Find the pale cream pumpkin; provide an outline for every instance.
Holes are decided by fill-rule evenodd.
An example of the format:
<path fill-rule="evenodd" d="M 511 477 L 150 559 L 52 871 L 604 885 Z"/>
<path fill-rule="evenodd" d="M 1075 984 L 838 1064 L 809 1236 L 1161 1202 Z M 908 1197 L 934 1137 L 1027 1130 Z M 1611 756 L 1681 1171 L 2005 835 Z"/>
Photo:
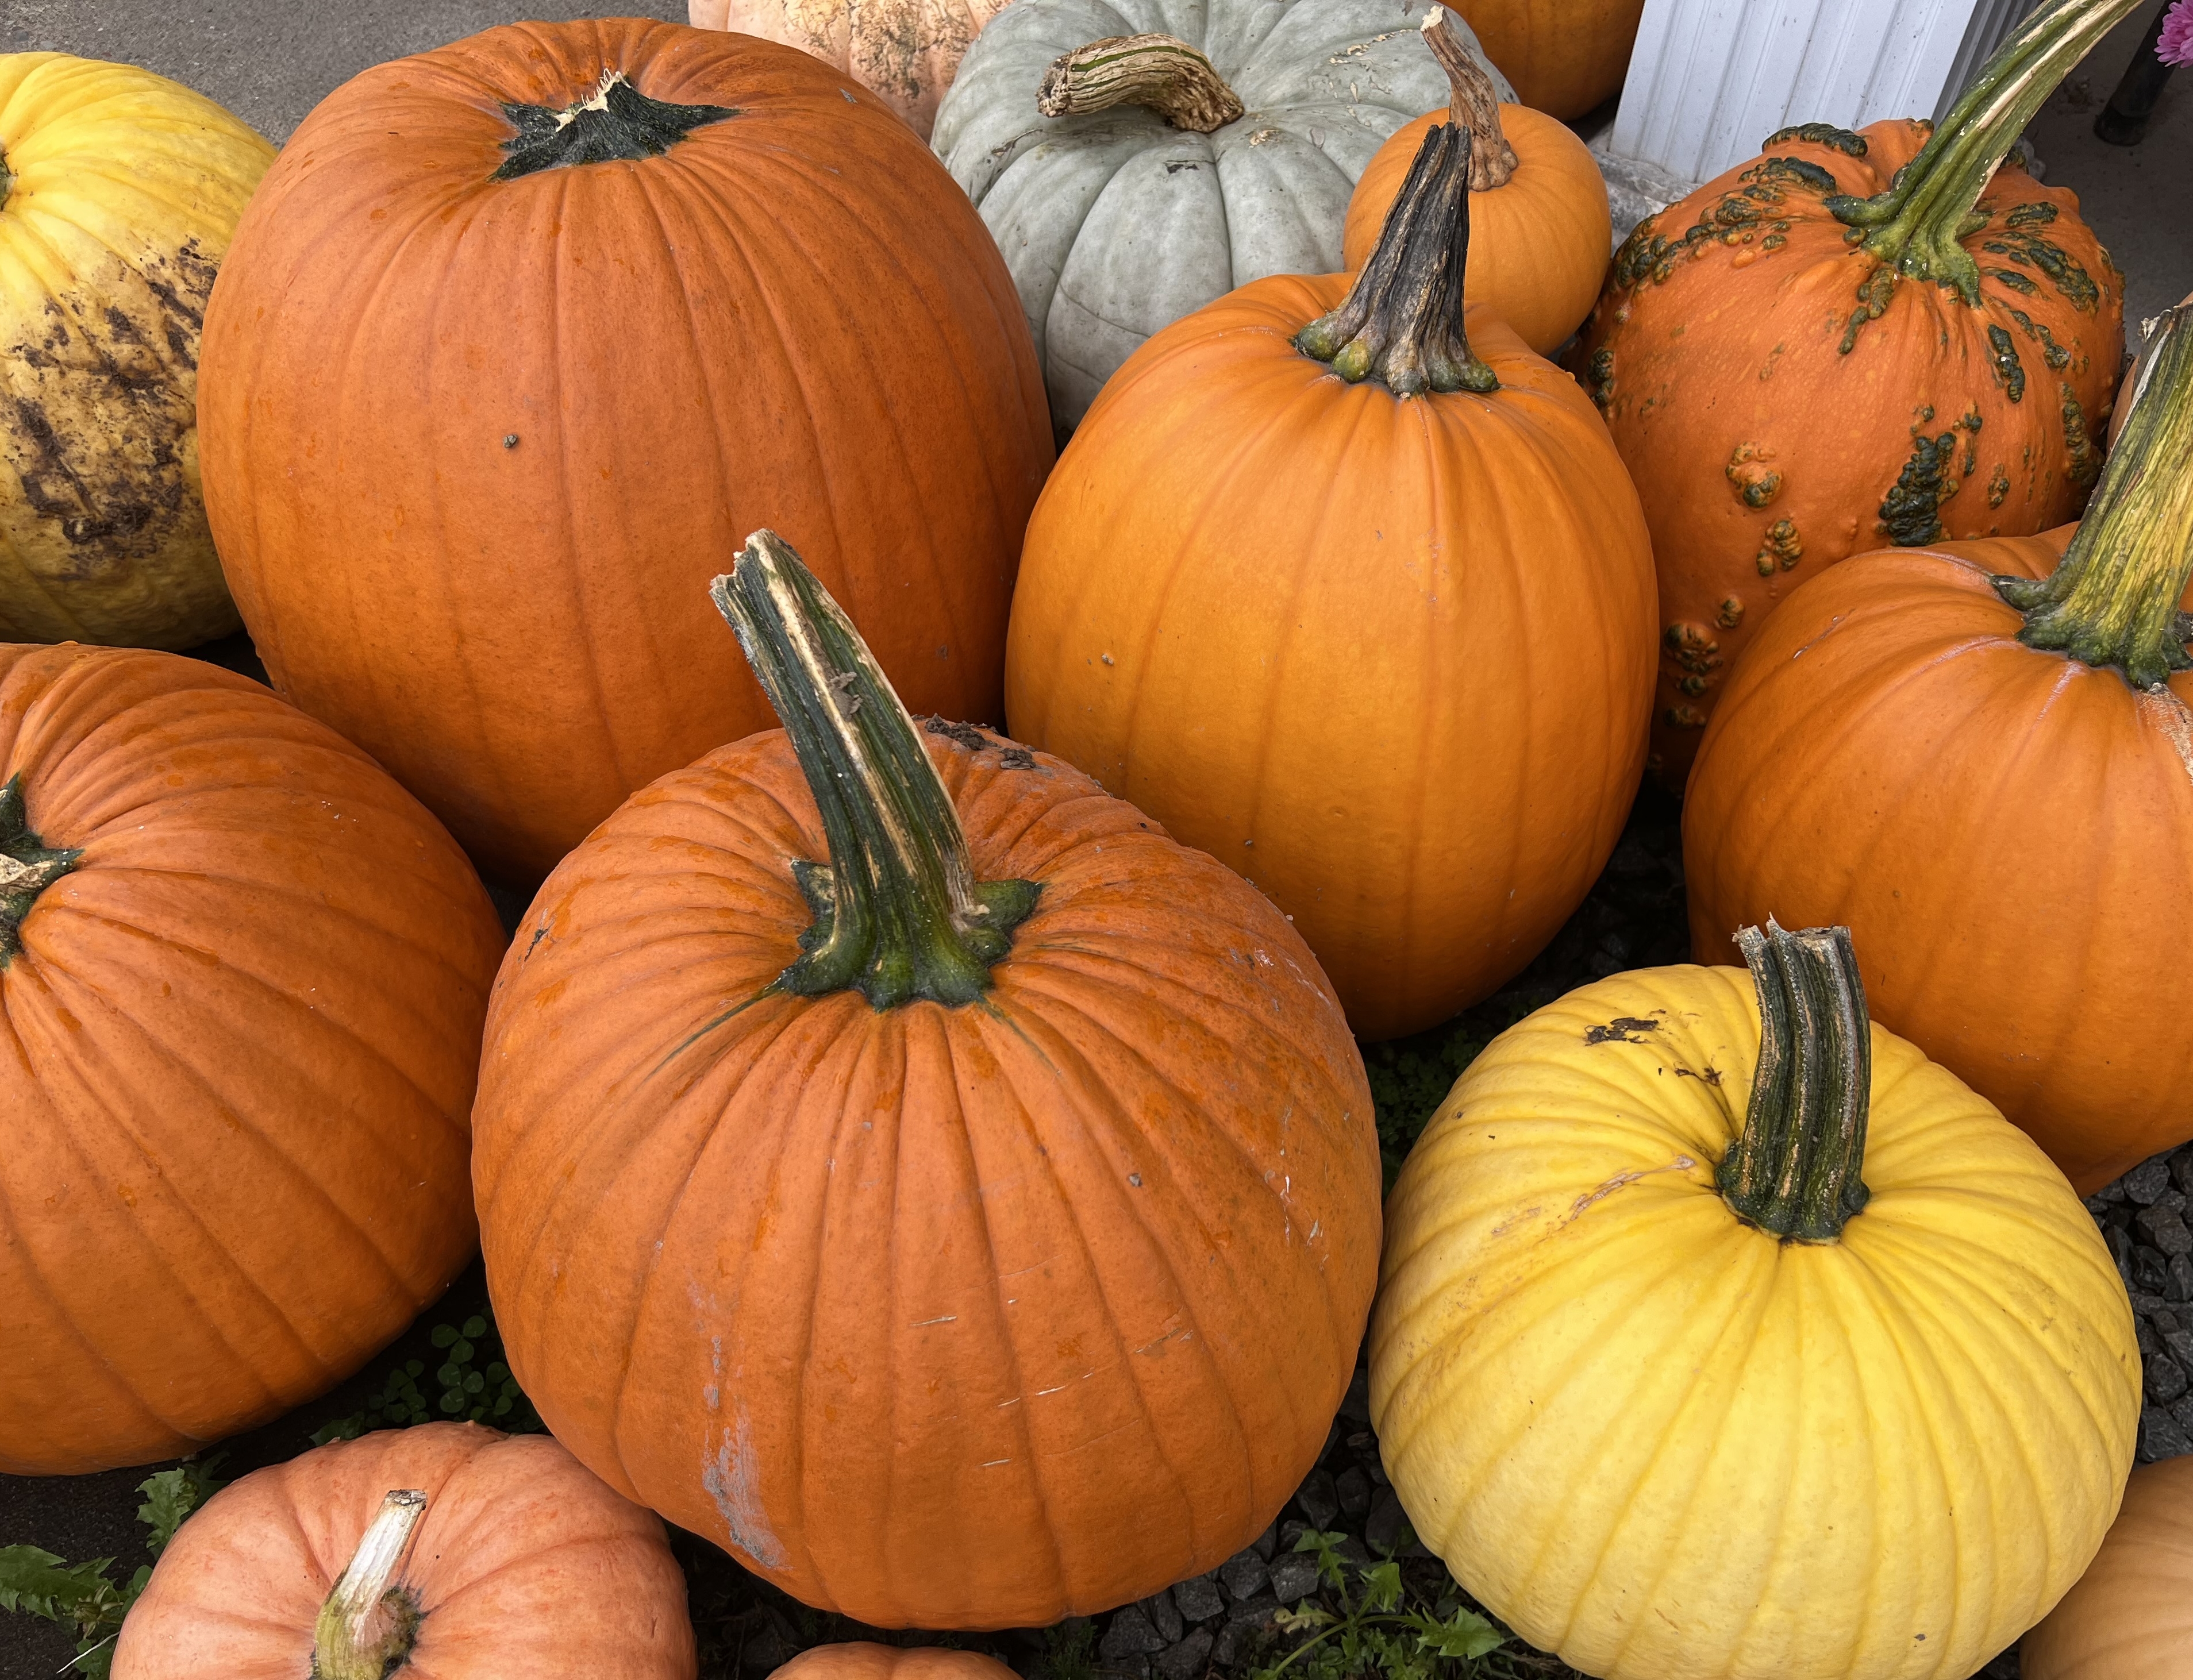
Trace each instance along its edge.
<path fill-rule="evenodd" d="M 930 134 L 937 105 L 952 83 L 962 54 L 986 23 L 1001 9 L 1006 0 L 689 0 L 689 19 L 695 26 L 755 35 L 804 50 L 846 74 L 877 94 L 925 140 Z"/>

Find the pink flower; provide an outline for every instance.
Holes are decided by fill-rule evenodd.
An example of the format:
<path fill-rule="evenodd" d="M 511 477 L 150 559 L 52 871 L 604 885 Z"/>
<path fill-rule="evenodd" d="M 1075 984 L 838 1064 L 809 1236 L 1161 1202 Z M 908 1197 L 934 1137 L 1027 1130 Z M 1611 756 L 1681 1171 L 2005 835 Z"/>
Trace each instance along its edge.
<path fill-rule="evenodd" d="M 2158 54 L 2164 63 L 2175 66 L 2193 66 L 2193 0 L 2178 0 L 2165 18 L 2157 47 Z"/>

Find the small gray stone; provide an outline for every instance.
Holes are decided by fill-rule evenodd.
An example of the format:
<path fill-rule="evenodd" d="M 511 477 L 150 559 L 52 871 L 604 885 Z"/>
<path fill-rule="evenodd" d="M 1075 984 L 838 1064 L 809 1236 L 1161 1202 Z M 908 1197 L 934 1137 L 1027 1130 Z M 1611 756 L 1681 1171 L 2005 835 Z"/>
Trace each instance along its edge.
<path fill-rule="evenodd" d="M 2166 1309 L 2152 1315 L 2150 1321 L 2153 1325 L 2157 1340 L 2178 1363 L 2193 1372 L 2193 1326 Z"/>
<path fill-rule="evenodd" d="M 1214 1643 L 1214 1632 L 1198 1627 L 1152 1660 L 1153 1671 L 1163 1680 L 1193 1680 L 1202 1672 L 1209 1659 Z"/>
<path fill-rule="evenodd" d="M 1315 1592 L 1318 1584 L 1317 1563 L 1314 1554 L 1290 1553 L 1275 1560 L 1270 1567 L 1271 1585 L 1274 1592 L 1282 1604 L 1291 1606 Z"/>
<path fill-rule="evenodd" d="M 2193 1436 L 2169 1413 L 2156 1406 L 2144 1409 L 2141 1414 L 2138 1458 L 2140 1462 L 2150 1462 L 2193 1453 Z"/>
<path fill-rule="evenodd" d="M 1169 1592 L 1162 1591 L 1142 1602 L 1140 1607 L 1164 1644 L 1170 1646 L 1183 1637 L 1187 1627 L 1182 1615 Z"/>
<path fill-rule="evenodd" d="M 2135 1317 L 2135 1327 L 2137 1348 L 2143 1360 L 2161 1351 L 2162 1345 L 2154 1323 L 2147 1317 Z"/>
<path fill-rule="evenodd" d="M 2182 1146 L 2169 1157 L 2173 1180 L 2178 1189 L 2193 1197 L 2193 1146 Z"/>
<path fill-rule="evenodd" d="M 1335 1478 L 1334 1486 L 1342 1511 L 1351 1518 L 1360 1519 L 1368 1511 L 1371 1504 L 1372 1491 L 1371 1483 L 1360 1467 L 1352 1466 Z"/>
<path fill-rule="evenodd" d="M 1259 1626 L 1269 1620 L 1281 1607 L 1276 1597 L 1268 1594 L 1260 1596 L 1237 1605 L 1228 1614 L 1226 1623 L 1228 1629 Z"/>
<path fill-rule="evenodd" d="M 2182 1429 L 2193 1437 L 2193 1392 L 2190 1392 L 2170 1409 L 2171 1414 Z"/>
<path fill-rule="evenodd" d="M 1269 1619 L 1279 1608 L 1276 1600 L 1265 1596 L 1236 1608 L 1217 1635 L 1211 1653 L 1212 1662 L 1220 1668 L 1230 1667 L 1269 1624 Z"/>
<path fill-rule="evenodd" d="M 2131 1304 L 2135 1315 L 2141 1317 L 2151 1317 L 2169 1305 L 2164 1296 L 2150 1294 L 2135 1294 L 2131 1296 Z"/>
<path fill-rule="evenodd" d="M 1171 1590 L 1171 1596 L 1182 1615 L 1189 1622 L 1200 1622 L 1222 1614 L 1226 1602 L 1213 1575 L 1207 1574 L 1176 1584 Z"/>
<path fill-rule="evenodd" d="M 1275 1520 L 1253 1544 L 1252 1547 L 1262 1559 L 1268 1563 L 1278 1546 L 1278 1524 Z"/>
<path fill-rule="evenodd" d="M 2167 1259 L 2160 1250 L 2144 1244 L 2133 1248 L 2131 1267 L 2132 1293 L 2162 1293 L 2167 1288 L 2168 1272 Z"/>
<path fill-rule="evenodd" d="M 1339 1408 L 1340 1416 L 1360 1425 L 1369 1425 L 1371 1419 L 1368 1400 L 1368 1377 L 1366 1369 L 1359 1369 L 1354 1374 Z"/>
<path fill-rule="evenodd" d="M 2170 1164 L 2165 1157 L 2157 1157 L 2144 1162 L 2124 1175 L 2121 1181 L 2127 1198 L 2141 1207 L 2152 1204 L 2170 1187 Z"/>
<path fill-rule="evenodd" d="M 2150 1244 L 2166 1257 L 2193 1254 L 2193 1231 L 2189 1229 L 2180 1211 L 2159 1203 L 2144 1208 L 2136 1218 L 2136 1226 Z"/>
<path fill-rule="evenodd" d="M 1339 1514 L 1341 1506 L 1332 1476 L 1320 1469 L 1311 1471 L 1295 1495 L 1295 1504 L 1312 1526 L 1321 1531 L 1330 1529 Z"/>
<path fill-rule="evenodd" d="M 1220 1568 L 1218 1574 L 1228 1594 L 1237 1602 L 1251 1598 L 1268 1585 L 1268 1574 L 1263 1560 L 1253 1548 L 1236 1554 Z"/>
<path fill-rule="evenodd" d="M 1139 1605 L 1131 1604 L 1114 1611 L 1099 1645 L 1099 1655 L 1108 1664 L 1122 1663 L 1134 1657 L 1150 1654 L 1164 1649 L 1168 1642 L 1160 1637 Z"/>
<path fill-rule="evenodd" d="M 2166 1298 L 2181 1303 L 2193 1302 L 2193 1256 L 2180 1255 L 2171 1258 L 2167 1269 Z"/>
<path fill-rule="evenodd" d="M 2191 1386 L 2184 1370 L 2168 1355 L 2159 1351 L 2148 1356 L 2144 1365 L 2144 1397 L 2148 1404 L 2165 1407 L 2184 1395 Z"/>
<path fill-rule="evenodd" d="M 2106 1203 L 2120 1203 L 2128 1200 L 2124 1179 L 2121 1177 L 2104 1186 L 2092 1199 Z"/>
<path fill-rule="evenodd" d="M 1366 1523 L 1366 1540 L 1373 1552 L 1389 1553 L 1399 1551 L 1413 1534 L 1400 1502 L 1389 1487 L 1378 1491 Z"/>

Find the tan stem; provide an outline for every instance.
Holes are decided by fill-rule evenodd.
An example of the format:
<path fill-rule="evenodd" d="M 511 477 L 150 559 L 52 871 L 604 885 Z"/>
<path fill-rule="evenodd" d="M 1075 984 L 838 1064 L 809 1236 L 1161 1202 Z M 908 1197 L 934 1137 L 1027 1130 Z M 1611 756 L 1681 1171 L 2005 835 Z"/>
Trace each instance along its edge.
<path fill-rule="evenodd" d="M 1469 129 L 1472 137 L 1469 189 L 1483 192 L 1505 186 L 1520 167 L 1518 157 L 1504 134 L 1498 112 L 1498 100 L 1490 77 L 1469 54 L 1448 23 L 1447 7 L 1434 3 L 1419 27 L 1426 43 L 1449 77 L 1451 118 Z"/>
<path fill-rule="evenodd" d="M 428 1498 L 421 1490 L 391 1490 L 362 1539 L 350 1563 L 325 1600 L 316 1624 L 310 1673 L 312 1680 L 380 1680 L 403 1666 L 415 1643 L 421 1615 L 415 1597 L 396 1581 Z"/>
<path fill-rule="evenodd" d="M 1038 98 L 1038 110 L 1047 117 L 1092 112 L 1125 103 L 1138 103 L 1159 113 L 1173 127 L 1207 134 L 1243 117 L 1245 106 L 1203 54 L 1177 37 L 1155 33 L 1096 41 L 1061 56 L 1047 67 Z"/>

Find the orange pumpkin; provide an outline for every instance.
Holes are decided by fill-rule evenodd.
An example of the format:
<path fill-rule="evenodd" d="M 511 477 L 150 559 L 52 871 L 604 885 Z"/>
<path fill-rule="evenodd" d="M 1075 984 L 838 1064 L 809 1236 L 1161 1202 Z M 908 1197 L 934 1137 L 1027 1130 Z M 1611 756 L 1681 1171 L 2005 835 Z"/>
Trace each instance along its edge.
<path fill-rule="evenodd" d="M 507 1436 L 477 1425 L 437 1422 L 330 1444 L 242 1478 L 218 1493 L 175 1533 L 124 1624 L 113 1654 L 112 1680 L 374 1680 L 399 1673 L 433 1680 L 694 1680 L 697 1663 L 683 1577 L 659 1519 L 607 1489 L 551 1438 Z"/>
<path fill-rule="evenodd" d="M 1067 759 L 1249 877 L 1297 922 L 1365 1037 L 1395 1037 L 1444 1020 L 1494 990 L 1537 952 L 1582 900 L 1614 845 L 1639 777 L 1652 666 L 1652 561 L 1635 495 L 1597 417 L 1576 383 L 1480 311 L 1463 321 L 1460 271 L 1470 210 L 1468 130 L 1452 123 L 1434 129 L 1361 275 L 1270 278 L 1243 288 L 1155 335 L 1111 381 L 1068 448 L 1031 520 L 1008 646 L 1008 719 L 1022 737 Z"/>
<path fill-rule="evenodd" d="M 1513 83 L 1523 104 L 1560 119 L 1580 117 L 1622 90 L 1645 0 L 1462 0 L 1453 8 L 1469 23 L 1489 57 Z"/>
<path fill-rule="evenodd" d="M 2121 279 L 2064 188 L 2041 186 L 2003 153 L 2065 71 L 2134 0 L 2052 0 L 2024 22 L 1937 130 L 1911 121 L 1878 122 L 1855 134 L 1813 123 L 1769 136 L 1765 154 L 1640 224 L 1622 249 L 1572 360 L 1603 412 L 1643 500 L 1659 574 L 1661 667 L 1652 728 L 1655 772 L 1680 790 L 1731 663 L 1797 583 L 1864 549 L 2038 532 L 2076 517 L 2100 465 L 2099 437 L 2121 362 Z"/>
<path fill-rule="evenodd" d="M 363 754 L 247 679 L 175 654 L 0 643 L 0 1009 L 9 1024 L 0 1087 L 0 1472 L 74 1473 L 167 1458 L 268 1419 L 333 1386 L 440 1294 L 473 1252 L 467 1125 L 488 988 L 506 940 L 478 877 L 439 825 Z"/>
<path fill-rule="evenodd" d="M 934 1647 L 897 1648 L 868 1641 L 817 1646 L 804 1652 L 775 1671 L 770 1680 L 1011 1680 L 1014 1671 L 995 1658 L 976 1652 Z"/>
<path fill-rule="evenodd" d="M 1446 8 L 1434 5 L 1427 14 L 1421 30 L 1450 77 L 1453 91 L 1449 111 L 1428 113 L 1395 131 L 1366 164 L 1348 203 L 1343 231 L 1344 266 L 1353 272 L 1369 260 L 1386 216 L 1430 128 L 1443 120 L 1465 123 L 1472 131 L 1472 192 L 1466 298 L 1505 322 L 1537 353 L 1552 354 L 1572 334 L 1591 308 L 1608 266 L 1612 222 L 1605 181 L 1589 149 L 1566 124 L 1525 106 L 1497 103 L 1488 80 L 1445 26 Z"/>
<path fill-rule="evenodd" d="M 239 226 L 206 321 L 199 414 L 208 511 L 239 609 L 278 690 L 365 747 L 439 814 L 491 872 L 535 880 L 634 787 L 769 721 L 752 681 L 720 668 L 704 585 L 745 531 L 767 518 L 808 533 L 819 571 L 876 630 L 879 654 L 915 704 L 957 716 L 997 717 L 1006 608 L 1022 529 L 1051 458 L 1050 421 L 1013 282 L 978 215 L 935 158 L 880 102 L 803 54 L 747 37 L 616 20 L 505 27 L 366 71 L 323 101 L 283 150 Z"/>
<path fill-rule="evenodd" d="M 1000 9 L 1005 0 L 885 0 L 879 4 L 857 0 L 689 0 L 689 17 L 694 26 L 752 34 L 805 51 L 873 91 L 925 140 L 930 133 L 938 102 L 950 86 L 963 53 L 987 21 Z"/>
<path fill-rule="evenodd" d="M 932 720 L 919 735 L 848 624 L 787 547 L 760 532 L 718 590 L 789 731 L 752 736 L 643 790 L 558 866 L 522 924 L 491 1005 L 474 1165 L 490 1290 L 512 1369 L 558 1437 L 614 1486 L 720 1543 L 776 1586 L 879 1626 L 1028 1626 L 1116 1605 L 1216 1566 L 1263 1530 L 1313 1465 L 1352 1371 L 1377 1266 L 1381 1171 L 1361 1063 L 1317 962 L 1268 900 L 1065 764 L 971 727 Z"/>
<path fill-rule="evenodd" d="M 2144 1466 L 2131 1475 L 2118 1516 L 2085 1574 L 2044 1620 L 2024 1637 L 2018 1649 L 2021 1680 L 2182 1680 L 2193 1671 L 2193 1456 L 2182 1456 Z"/>
<path fill-rule="evenodd" d="M 2166 931 L 2193 923 L 2193 678 L 2177 613 L 2193 569 L 2193 306 L 2179 306 L 2151 348 L 2125 434 L 2078 533 L 1867 554 L 1799 589 L 1740 662 L 1708 735 L 1686 801 L 1683 848 L 1698 948 L 1755 912 L 1851 925 L 1877 1016 L 1961 1077 L 2037 1140 L 2083 1194 L 2193 1133 L 2193 966 L 2174 959 Z"/>

